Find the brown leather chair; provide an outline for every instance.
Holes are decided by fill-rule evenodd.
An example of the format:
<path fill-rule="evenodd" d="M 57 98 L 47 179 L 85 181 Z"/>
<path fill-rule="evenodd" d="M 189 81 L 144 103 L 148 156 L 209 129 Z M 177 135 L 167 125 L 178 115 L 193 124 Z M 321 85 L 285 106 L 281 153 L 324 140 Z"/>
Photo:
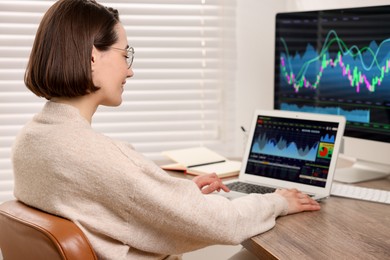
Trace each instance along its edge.
<path fill-rule="evenodd" d="M 62 259 L 77 260 L 82 259 L 84 260 L 97 259 L 89 241 L 82 231 L 72 222 L 63 218 L 49 214 L 26 205 L 18 201 L 8 201 L 0 205 L 0 246 L 4 260 L 37 259 L 52 259 L 50 260 Z"/>

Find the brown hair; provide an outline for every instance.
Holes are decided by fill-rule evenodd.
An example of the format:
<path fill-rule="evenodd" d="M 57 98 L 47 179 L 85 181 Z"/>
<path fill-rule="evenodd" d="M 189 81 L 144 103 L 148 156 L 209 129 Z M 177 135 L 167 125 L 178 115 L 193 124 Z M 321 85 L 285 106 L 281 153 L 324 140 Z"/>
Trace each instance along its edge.
<path fill-rule="evenodd" d="M 100 50 L 106 50 L 117 41 L 118 37 L 114 29 L 115 25 L 119 22 L 119 18 L 118 11 L 114 9 L 105 7 L 92 0 L 60 0 L 51 6 L 44 16 L 39 26 L 35 39 L 25 74 L 24 79 L 26 85 L 35 95 L 49 99 L 56 97 L 76 97 L 97 91 L 99 87 L 94 85 L 92 80 L 91 61 L 92 50 L 93 46 Z"/>

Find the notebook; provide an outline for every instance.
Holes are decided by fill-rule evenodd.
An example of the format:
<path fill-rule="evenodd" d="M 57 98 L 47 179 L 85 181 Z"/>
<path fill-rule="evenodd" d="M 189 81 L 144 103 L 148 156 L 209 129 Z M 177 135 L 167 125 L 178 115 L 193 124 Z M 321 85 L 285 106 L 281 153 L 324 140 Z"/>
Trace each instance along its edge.
<path fill-rule="evenodd" d="M 263 186 L 271 188 L 270 192 L 277 188 L 296 188 L 318 200 L 329 196 L 337 159 L 346 121 L 343 116 L 294 112 L 275 110 L 266 111 L 257 109 L 254 114 L 252 124 L 249 132 L 247 144 L 244 154 L 238 180 L 226 182 L 231 191 L 222 195 L 231 199 L 251 192 L 252 187 L 243 189 L 239 188 L 235 190 L 234 186 L 238 185 L 251 186 Z"/>
<path fill-rule="evenodd" d="M 215 173 L 221 178 L 229 177 L 234 176 L 238 176 L 241 168 L 241 162 L 229 160 L 223 156 L 206 147 L 202 146 L 200 147 L 196 147 L 181 149 L 177 149 L 164 151 L 161 153 L 177 163 L 169 164 L 159 166 L 163 169 L 169 171 L 181 171 L 193 175 L 202 175 L 211 173 Z"/>

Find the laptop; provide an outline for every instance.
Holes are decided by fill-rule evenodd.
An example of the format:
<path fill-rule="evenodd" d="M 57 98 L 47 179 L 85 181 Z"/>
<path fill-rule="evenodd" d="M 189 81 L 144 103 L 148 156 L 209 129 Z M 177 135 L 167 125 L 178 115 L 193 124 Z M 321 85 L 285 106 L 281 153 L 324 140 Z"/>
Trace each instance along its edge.
<path fill-rule="evenodd" d="M 277 188 L 296 188 L 318 200 L 329 197 L 337 159 L 346 121 L 344 116 L 307 113 L 272 110 L 266 111 L 257 109 L 254 114 L 252 124 L 249 132 L 247 144 L 244 154 L 238 180 L 226 182 L 231 191 L 222 195 L 231 199 L 250 193 L 263 193 L 272 192 Z M 258 191 L 260 188 L 266 191 Z"/>

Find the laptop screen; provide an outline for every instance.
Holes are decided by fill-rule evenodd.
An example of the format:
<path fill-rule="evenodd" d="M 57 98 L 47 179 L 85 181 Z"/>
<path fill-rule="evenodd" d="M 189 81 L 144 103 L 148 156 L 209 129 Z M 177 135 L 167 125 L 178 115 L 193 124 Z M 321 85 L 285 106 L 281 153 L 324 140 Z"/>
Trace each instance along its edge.
<path fill-rule="evenodd" d="M 260 176 L 308 185 L 320 187 L 325 187 L 332 156 L 338 127 L 338 123 L 334 122 L 327 122 L 301 119 L 265 116 L 258 115 L 257 120 L 245 170 L 245 174 Z"/>

